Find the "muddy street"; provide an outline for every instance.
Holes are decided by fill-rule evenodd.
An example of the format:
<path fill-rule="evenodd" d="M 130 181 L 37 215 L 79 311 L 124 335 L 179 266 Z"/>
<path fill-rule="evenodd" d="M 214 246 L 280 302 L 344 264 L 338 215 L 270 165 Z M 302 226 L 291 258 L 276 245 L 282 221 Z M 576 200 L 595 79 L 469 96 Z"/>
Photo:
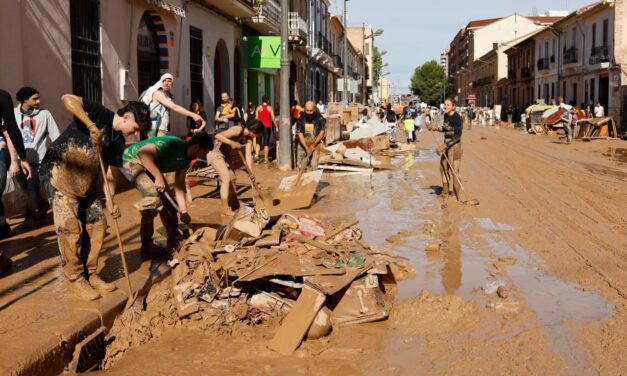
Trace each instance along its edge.
<path fill-rule="evenodd" d="M 475 128 L 464 133 L 463 181 L 468 197 L 479 200 L 480 206 L 462 206 L 451 198 L 444 202 L 439 196 L 440 178 L 433 140 L 427 132 L 419 133 L 418 150 L 412 155 L 390 159 L 399 169 L 368 174 L 324 174 L 319 187 L 318 200 L 306 214 L 331 222 L 358 220 L 367 243 L 410 259 L 416 275 L 400 283 L 388 321 L 337 328 L 326 338 L 304 342 L 293 356 L 281 356 L 265 347 L 278 326 L 248 327 L 232 333 L 174 327 L 161 332 L 145 344 L 131 349 L 103 374 L 192 374 L 196 373 L 356 375 L 467 374 L 536 374 L 619 375 L 627 372 L 623 357 L 627 342 L 627 279 L 625 273 L 627 261 L 627 169 L 622 141 L 577 142 L 569 147 L 556 138 L 527 135 L 517 130 Z M 281 174 L 257 167 L 262 182 L 269 184 Z M 424 251 L 428 243 L 440 244 L 439 250 Z M 190 210 L 200 210 L 201 200 L 197 200 Z"/>

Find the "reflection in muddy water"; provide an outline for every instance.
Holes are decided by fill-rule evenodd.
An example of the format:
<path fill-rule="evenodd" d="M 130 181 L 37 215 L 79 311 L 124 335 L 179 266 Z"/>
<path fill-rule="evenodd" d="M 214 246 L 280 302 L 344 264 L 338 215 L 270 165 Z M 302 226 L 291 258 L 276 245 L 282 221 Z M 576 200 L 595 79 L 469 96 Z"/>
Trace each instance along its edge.
<path fill-rule="evenodd" d="M 460 215 L 461 215 L 459 206 L 451 205 L 442 210 L 442 222 L 445 236 L 443 240 L 444 264 L 441 273 L 442 286 L 447 294 L 455 294 L 461 285 L 462 278 L 461 245 L 459 234 Z"/>
<path fill-rule="evenodd" d="M 627 163 L 627 148 L 621 148 L 609 147 L 606 151 L 602 153 L 603 155 L 608 157 L 612 160 L 617 161 L 621 163 Z"/>

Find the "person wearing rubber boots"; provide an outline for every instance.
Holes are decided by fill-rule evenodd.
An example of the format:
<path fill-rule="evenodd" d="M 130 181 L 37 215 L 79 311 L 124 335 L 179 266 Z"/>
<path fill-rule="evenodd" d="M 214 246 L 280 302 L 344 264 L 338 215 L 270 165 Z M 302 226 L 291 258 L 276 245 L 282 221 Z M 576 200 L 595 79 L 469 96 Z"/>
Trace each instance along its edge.
<path fill-rule="evenodd" d="M 147 132 L 150 128 L 150 123 L 148 106 L 140 102 L 129 102 L 115 113 L 107 109 L 98 103 L 72 95 L 63 95 L 62 100 L 65 107 L 75 118 L 65 131 L 52 143 L 41 163 L 40 175 L 52 203 L 54 223 L 63 266 L 63 273 L 70 282 L 70 289 L 79 297 L 86 300 L 95 300 L 101 296 L 100 292 L 107 292 L 115 290 L 115 285 L 103 281 L 97 274 L 98 260 L 104 241 L 106 230 L 106 219 L 103 211 L 104 191 L 104 181 L 102 169 L 108 170 L 109 166 L 122 168 L 122 156 L 125 146 L 125 137 L 138 132 Z M 119 209 L 114 206 L 110 209 L 115 218 L 119 217 Z M 115 188 L 115 181 L 107 181 L 113 193 Z"/>
<path fill-rule="evenodd" d="M 319 111 L 313 101 L 306 102 L 304 110 L 301 114 L 297 122 L 297 128 L 298 148 L 297 153 L 298 161 L 298 165 L 301 166 L 309 160 L 307 167 L 307 171 L 314 171 L 318 169 L 319 151 L 319 147 L 325 137 L 326 129 L 326 120 Z"/>
<path fill-rule="evenodd" d="M 461 190 L 460 183 L 451 170 L 454 169 L 458 176 L 459 176 L 462 153 L 461 135 L 462 137 L 463 124 L 461 116 L 455 111 L 455 99 L 447 98 L 444 103 L 444 120 L 442 128 L 434 125 L 430 126 L 430 130 L 444 132 L 444 143 L 436 151 L 440 157 L 440 170 L 442 177 L 442 189 L 441 196 L 444 198 L 448 197 L 450 184 L 453 186 L 454 192 L 458 201 L 460 200 Z"/>
<path fill-rule="evenodd" d="M 189 141 L 173 136 L 161 136 L 148 139 L 135 144 L 126 149 L 123 156 L 123 167 L 121 171 L 128 180 L 135 184 L 142 197 L 135 206 L 141 213 L 140 231 L 141 245 L 141 252 L 144 256 L 158 249 L 153 242 L 154 224 L 154 218 L 159 215 L 167 233 L 168 239 L 167 249 L 171 250 L 178 242 L 179 233 L 178 228 L 177 211 L 167 198 L 163 197 L 167 184 L 164 173 L 175 172 L 174 198 L 180 211 L 179 215 L 182 222 L 189 226 L 192 220 L 188 213 L 185 197 L 186 189 L 185 178 L 186 172 L 191 161 L 198 158 L 203 158 L 211 149 L 213 144 L 211 136 L 203 131 L 193 135 Z"/>

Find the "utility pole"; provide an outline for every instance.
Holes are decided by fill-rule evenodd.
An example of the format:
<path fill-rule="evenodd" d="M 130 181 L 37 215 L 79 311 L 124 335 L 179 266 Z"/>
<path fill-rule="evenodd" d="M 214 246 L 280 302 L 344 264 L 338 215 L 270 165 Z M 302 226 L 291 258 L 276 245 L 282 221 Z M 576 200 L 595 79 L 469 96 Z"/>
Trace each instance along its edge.
<path fill-rule="evenodd" d="M 365 42 L 366 38 L 365 31 L 365 23 L 362 23 L 362 65 L 363 69 L 362 76 L 362 101 L 364 105 L 367 105 L 366 94 L 366 78 L 365 80 L 366 72 L 366 57 Z"/>
<path fill-rule="evenodd" d="M 292 148 L 291 131 L 289 111 L 289 68 L 290 62 L 288 53 L 288 28 L 289 0 L 281 0 L 281 56 L 280 79 L 280 108 L 281 122 L 279 125 L 279 170 L 292 170 Z"/>
<path fill-rule="evenodd" d="M 344 32 L 343 33 L 343 46 L 344 56 L 343 79 L 343 101 L 346 106 L 349 104 L 348 99 L 348 83 L 347 79 L 348 65 L 348 58 L 347 33 L 348 29 L 347 24 L 347 1 L 349 0 L 344 0 L 343 19 Z"/>

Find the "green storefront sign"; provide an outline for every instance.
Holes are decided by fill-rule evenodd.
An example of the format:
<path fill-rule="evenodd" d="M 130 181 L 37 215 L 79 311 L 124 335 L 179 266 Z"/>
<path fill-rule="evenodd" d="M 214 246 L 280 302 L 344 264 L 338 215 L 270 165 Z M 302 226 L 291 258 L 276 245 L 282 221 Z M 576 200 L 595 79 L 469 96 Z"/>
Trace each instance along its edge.
<path fill-rule="evenodd" d="M 280 68 L 281 52 L 281 41 L 280 37 L 270 36 L 247 36 L 248 66 L 250 68 Z"/>

